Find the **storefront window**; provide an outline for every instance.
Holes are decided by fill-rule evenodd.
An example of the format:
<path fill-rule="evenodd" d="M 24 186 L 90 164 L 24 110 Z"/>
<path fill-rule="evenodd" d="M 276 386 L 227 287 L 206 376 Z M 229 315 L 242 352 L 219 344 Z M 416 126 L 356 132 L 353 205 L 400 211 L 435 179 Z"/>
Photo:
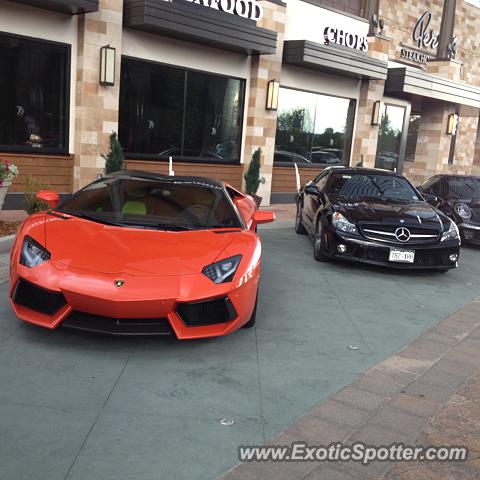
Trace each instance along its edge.
<path fill-rule="evenodd" d="M 355 100 L 317 94 L 285 88 L 281 88 L 279 98 L 279 108 L 278 112 L 274 162 L 281 165 L 297 163 L 301 166 L 312 165 L 340 165 L 349 163 L 355 110 Z"/>
<path fill-rule="evenodd" d="M 375 167 L 388 170 L 397 171 L 399 163 L 405 111 L 405 107 L 384 104 L 383 107 L 377 147 L 377 153 Z"/>
<path fill-rule="evenodd" d="M 414 162 L 416 153 L 417 142 L 418 138 L 419 127 L 420 127 L 421 116 L 417 114 L 411 114 L 409 120 L 409 124 L 407 136 L 407 140 L 405 154 L 405 162 Z"/>
<path fill-rule="evenodd" d="M 244 101 L 244 81 L 235 79 L 125 58 L 122 61 L 122 76 L 120 100 L 119 138 L 125 151 L 129 157 L 165 159 L 173 155 L 176 159 L 239 162 L 242 133 L 242 113 Z"/>
<path fill-rule="evenodd" d="M 0 63 L 1 67 L 0 84 L 0 149 L 11 151 L 33 151 L 59 153 L 68 153 L 68 119 L 69 47 L 53 43 L 32 40 L 6 34 L 0 34 Z"/>

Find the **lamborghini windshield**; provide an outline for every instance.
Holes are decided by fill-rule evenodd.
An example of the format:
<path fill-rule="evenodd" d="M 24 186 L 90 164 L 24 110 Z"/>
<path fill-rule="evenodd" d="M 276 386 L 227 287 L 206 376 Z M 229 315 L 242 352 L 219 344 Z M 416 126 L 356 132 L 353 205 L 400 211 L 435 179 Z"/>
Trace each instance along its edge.
<path fill-rule="evenodd" d="M 218 186 L 198 181 L 173 180 L 130 178 L 107 178 L 89 185 L 57 208 L 58 211 L 101 223 L 123 226 L 146 228 L 155 228 L 167 230 L 187 230 L 217 228 L 241 228 L 240 220 L 230 200 L 224 190 Z"/>

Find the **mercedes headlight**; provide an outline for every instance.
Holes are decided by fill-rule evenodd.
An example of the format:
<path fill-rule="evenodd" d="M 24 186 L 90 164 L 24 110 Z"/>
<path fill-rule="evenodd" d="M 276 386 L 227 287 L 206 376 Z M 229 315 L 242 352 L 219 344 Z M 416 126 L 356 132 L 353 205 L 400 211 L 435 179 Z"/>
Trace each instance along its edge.
<path fill-rule="evenodd" d="M 240 255 L 236 255 L 225 259 L 211 264 L 203 268 L 202 273 L 215 283 L 219 284 L 231 281 L 240 263 L 242 256 Z"/>
<path fill-rule="evenodd" d="M 22 247 L 20 258 L 20 264 L 21 264 L 29 268 L 31 268 L 41 264 L 50 259 L 51 255 L 49 251 L 32 238 L 28 236 L 25 236 Z"/>
<path fill-rule="evenodd" d="M 332 218 L 332 224 L 334 228 L 343 232 L 348 233 L 357 233 L 357 229 L 355 225 L 345 218 L 341 213 L 335 212 L 334 211 Z"/>
<path fill-rule="evenodd" d="M 450 225 L 448 230 L 443 233 L 441 240 L 442 242 L 452 240 L 459 240 L 460 238 L 459 230 L 455 222 L 451 221 Z"/>
<path fill-rule="evenodd" d="M 460 203 L 459 203 L 455 205 L 455 211 L 461 218 L 469 220 L 472 216 L 472 211 L 468 205 Z"/>

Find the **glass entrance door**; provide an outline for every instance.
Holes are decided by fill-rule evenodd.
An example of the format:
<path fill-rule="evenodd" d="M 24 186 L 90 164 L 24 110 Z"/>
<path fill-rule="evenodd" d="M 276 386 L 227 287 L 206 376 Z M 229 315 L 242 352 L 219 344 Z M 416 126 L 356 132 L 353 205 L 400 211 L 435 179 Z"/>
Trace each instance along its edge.
<path fill-rule="evenodd" d="M 402 144 L 404 129 L 406 111 L 406 107 L 388 104 L 384 104 L 382 108 L 376 158 L 375 167 L 395 171 L 399 171 L 401 166 L 403 152 L 402 151 Z"/>

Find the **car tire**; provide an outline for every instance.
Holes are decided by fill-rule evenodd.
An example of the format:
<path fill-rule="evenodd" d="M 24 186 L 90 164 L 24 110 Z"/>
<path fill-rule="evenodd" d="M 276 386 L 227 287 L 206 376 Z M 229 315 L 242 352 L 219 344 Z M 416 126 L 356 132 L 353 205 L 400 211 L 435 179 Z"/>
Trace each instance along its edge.
<path fill-rule="evenodd" d="M 254 309 L 250 319 L 242 328 L 247 328 L 245 329 L 251 328 L 255 325 L 256 321 L 256 316 L 258 300 L 258 291 Z"/>
<path fill-rule="evenodd" d="M 300 200 L 297 204 L 296 214 L 295 221 L 295 232 L 300 235 L 304 235 L 307 233 L 305 228 L 301 220 Z"/>
<path fill-rule="evenodd" d="M 450 270 L 448 269 L 443 269 L 439 270 L 440 273 L 444 273 L 443 274 L 448 272 Z"/>
<path fill-rule="evenodd" d="M 325 253 L 325 241 L 323 233 L 322 223 L 321 219 L 319 219 L 316 226 L 314 240 L 314 256 L 315 260 L 321 262 L 325 262 L 329 260 Z"/>

